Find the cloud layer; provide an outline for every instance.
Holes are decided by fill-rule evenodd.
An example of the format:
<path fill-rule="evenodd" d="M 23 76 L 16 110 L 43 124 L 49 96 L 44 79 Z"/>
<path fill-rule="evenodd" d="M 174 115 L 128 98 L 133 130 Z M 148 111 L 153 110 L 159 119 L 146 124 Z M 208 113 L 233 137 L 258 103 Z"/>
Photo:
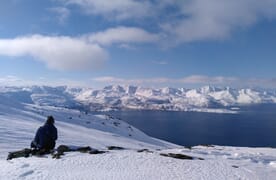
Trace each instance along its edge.
<path fill-rule="evenodd" d="M 201 87 L 207 85 L 222 87 L 245 88 L 259 87 L 260 88 L 276 88 L 276 78 L 245 78 L 231 77 L 215 76 L 213 77 L 201 75 L 193 75 L 185 77 L 179 78 L 166 78 L 162 77 L 150 78 L 130 79 L 113 77 L 112 76 L 100 77 L 89 79 L 75 80 L 63 78 L 50 79 L 43 77 L 38 77 L 35 79 L 30 80 L 21 78 L 16 76 L 9 75 L 9 76 L 0 77 L 0 85 L 5 86 L 9 85 L 14 86 L 39 85 L 60 86 L 69 85 L 67 86 L 88 87 L 102 87 L 113 84 L 114 85 L 120 84 L 121 85 L 135 85 L 147 87 L 176 87 L 180 88 L 185 87 Z"/>
<path fill-rule="evenodd" d="M 260 20 L 267 19 L 276 19 L 276 0 L 190 0 L 139 0 L 114 0 L 110 1 L 106 0 L 58 0 L 63 2 L 67 5 L 76 5 L 82 8 L 87 14 L 102 16 L 110 21 L 115 20 L 115 22 L 127 20 L 136 20 L 139 25 L 144 24 L 146 27 L 150 21 L 155 28 L 155 29 L 159 29 L 159 34 L 164 34 L 164 42 L 176 45 L 183 43 L 205 40 L 218 40 L 227 38 L 238 29 L 250 27 L 255 24 Z"/>
<path fill-rule="evenodd" d="M 107 29 L 101 32 L 93 33 L 79 37 L 57 36 L 50 36 L 34 35 L 18 37 L 13 39 L 0 39 L 0 55 L 14 57 L 30 56 L 37 60 L 46 64 L 49 68 L 59 70 L 88 70 L 97 68 L 105 62 L 109 58 L 107 50 L 102 47 L 114 44 L 118 44 L 121 47 L 132 47 L 128 44 L 147 43 L 156 43 L 159 39 L 159 35 L 153 34 L 139 28 L 127 27 L 119 26 L 119 27 Z"/>
<path fill-rule="evenodd" d="M 164 23 L 163 25 L 163 29 L 174 37 L 179 43 L 184 42 L 188 42 L 213 39 L 214 40 L 221 39 L 229 37 L 231 33 L 237 29 L 241 28 L 245 28 L 250 26 L 256 23 L 262 19 L 269 19 L 276 18 L 276 0 L 261 0 L 263 1 L 255 0 L 207 0 L 185 0 L 180 2 L 174 1 L 180 6 L 179 14 L 183 18 L 175 18 L 172 22 Z"/>
<path fill-rule="evenodd" d="M 70 15 L 70 10 L 64 7 L 55 7 L 47 9 L 51 12 L 56 14 L 57 19 L 60 25 L 61 23 L 61 25 L 65 24 L 66 21 Z"/>
<path fill-rule="evenodd" d="M 136 1 L 138 0 L 111 0 L 113 1 L 105 0 L 59 0 L 64 2 L 67 4 L 73 4 L 77 5 L 81 7 L 85 10 L 86 13 L 94 15 L 100 15 L 106 17 L 107 19 L 111 19 L 122 20 L 132 18 L 140 18 L 151 15 L 150 14 L 151 5 L 150 1 L 144 0 Z"/>
<path fill-rule="evenodd" d="M 140 28 L 118 26 L 120 27 L 112 28 L 108 29 L 104 31 L 95 33 L 92 34 L 87 37 L 89 41 L 93 43 L 97 43 L 103 45 L 109 45 L 119 43 L 153 43 L 158 41 L 160 37 L 156 34 L 150 33 Z"/>
<path fill-rule="evenodd" d="M 188 85 L 195 86 L 209 85 L 220 86 L 243 87 L 256 87 L 275 88 L 276 86 L 276 79 L 274 78 L 270 79 L 252 78 L 245 79 L 234 77 L 229 77 L 217 76 L 213 77 L 201 75 L 193 75 L 185 77 L 172 79 L 174 78 L 165 78 L 161 77 L 157 78 L 133 79 L 129 79 L 113 77 L 110 76 L 104 77 L 93 78 L 92 81 L 103 84 L 107 85 L 110 84 L 116 84 L 135 85 L 158 86 L 162 87 L 167 86 L 185 87 Z"/>
<path fill-rule="evenodd" d="M 51 36 L 34 35 L 30 36 L 18 37 L 14 39 L 0 39 L 0 55 L 5 56 L 15 57 L 30 56 L 37 60 L 42 62 L 46 64 L 49 68 L 53 69 L 62 70 L 81 70 L 97 68 L 108 58 L 108 53 L 104 49 L 99 46 L 95 44 L 88 43 L 80 39 L 76 38 L 61 36 Z"/>
<path fill-rule="evenodd" d="M 270 0 L 181 0 L 114 0 L 110 1 L 106 0 L 56 0 L 64 3 L 64 7 L 58 7 L 47 9 L 52 12 L 57 13 L 61 24 L 70 16 L 75 15 L 69 11 L 76 6 L 86 13 L 92 16 L 102 16 L 109 21 L 113 21 L 107 29 L 96 32 L 89 32 L 79 37 L 33 35 L 17 37 L 10 39 L 0 39 L 0 55 L 16 57 L 29 56 L 44 63 L 51 69 L 64 70 L 80 70 L 97 68 L 108 59 L 108 46 L 115 45 L 122 48 L 129 49 L 135 49 L 136 44 L 150 43 L 154 45 L 176 46 L 183 43 L 190 43 L 195 41 L 212 40 L 220 40 L 230 37 L 232 33 L 241 28 L 247 28 L 264 19 L 272 20 L 276 18 L 276 0 Z M 155 32 L 145 30 L 154 28 Z M 127 28 L 126 24 L 133 24 Z"/>

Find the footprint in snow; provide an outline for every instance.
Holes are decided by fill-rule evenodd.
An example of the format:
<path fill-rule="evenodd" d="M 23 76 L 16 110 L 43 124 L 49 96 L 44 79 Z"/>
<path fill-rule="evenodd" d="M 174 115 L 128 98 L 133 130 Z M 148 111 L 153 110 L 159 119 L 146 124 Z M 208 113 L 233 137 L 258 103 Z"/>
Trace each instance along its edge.
<path fill-rule="evenodd" d="M 19 176 L 20 178 L 25 177 L 34 173 L 34 172 L 35 171 L 31 170 L 29 171 L 28 171 L 24 173 Z"/>

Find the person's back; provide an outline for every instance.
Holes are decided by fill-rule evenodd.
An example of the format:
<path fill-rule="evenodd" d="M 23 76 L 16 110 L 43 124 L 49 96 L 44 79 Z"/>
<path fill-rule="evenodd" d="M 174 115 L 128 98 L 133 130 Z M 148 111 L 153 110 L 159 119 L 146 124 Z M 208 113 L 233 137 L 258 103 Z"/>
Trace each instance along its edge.
<path fill-rule="evenodd" d="M 51 116 L 50 115 L 47 119 L 46 123 L 37 130 L 35 137 L 31 144 L 31 147 L 36 149 L 41 150 L 49 151 L 55 148 L 55 142 L 57 139 L 57 130 L 55 126 L 54 125 L 54 118 Z"/>

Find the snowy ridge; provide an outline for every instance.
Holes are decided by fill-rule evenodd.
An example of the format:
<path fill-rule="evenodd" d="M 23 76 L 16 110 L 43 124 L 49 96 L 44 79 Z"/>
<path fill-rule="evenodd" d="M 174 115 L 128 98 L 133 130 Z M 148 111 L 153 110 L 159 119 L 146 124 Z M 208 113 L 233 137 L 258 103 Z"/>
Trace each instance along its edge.
<path fill-rule="evenodd" d="M 112 86 L 108 86 L 102 89 L 84 88 L 73 88 L 64 86 L 58 87 L 37 86 L 27 87 L 2 87 L 0 90 L 0 95 L 26 103 L 40 105 L 52 105 L 60 107 L 66 107 L 91 110 L 96 111 L 123 110 L 135 109 L 136 110 L 158 110 L 181 111 L 193 111 L 216 112 L 233 112 L 231 107 L 265 103 L 276 103 L 276 90 L 246 89 L 220 88 L 208 86 L 196 89 L 172 88 L 166 88 L 156 89 L 132 86 L 122 86 L 114 85 Z"/>

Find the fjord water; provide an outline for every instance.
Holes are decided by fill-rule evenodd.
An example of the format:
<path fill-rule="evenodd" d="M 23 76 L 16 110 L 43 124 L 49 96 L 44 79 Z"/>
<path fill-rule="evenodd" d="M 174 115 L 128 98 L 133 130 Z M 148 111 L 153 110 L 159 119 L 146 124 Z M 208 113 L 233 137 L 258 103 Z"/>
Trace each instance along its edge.
<path fill-rule="evenodd" d="M 184 146 L 205 145 L 213 144 L 216 145 L 239 146 L 254 147 L 276 147 L 276 105 L 266 104 L 268 105 L 260 105 L 241 107 L 238 114 L 222 114 L 214 113 L 192 112 L 177 112 L 155 111 L 122 111 L 109 113 L 119 118 L 140 129 L 149 135 L 158 138 Z"/>

